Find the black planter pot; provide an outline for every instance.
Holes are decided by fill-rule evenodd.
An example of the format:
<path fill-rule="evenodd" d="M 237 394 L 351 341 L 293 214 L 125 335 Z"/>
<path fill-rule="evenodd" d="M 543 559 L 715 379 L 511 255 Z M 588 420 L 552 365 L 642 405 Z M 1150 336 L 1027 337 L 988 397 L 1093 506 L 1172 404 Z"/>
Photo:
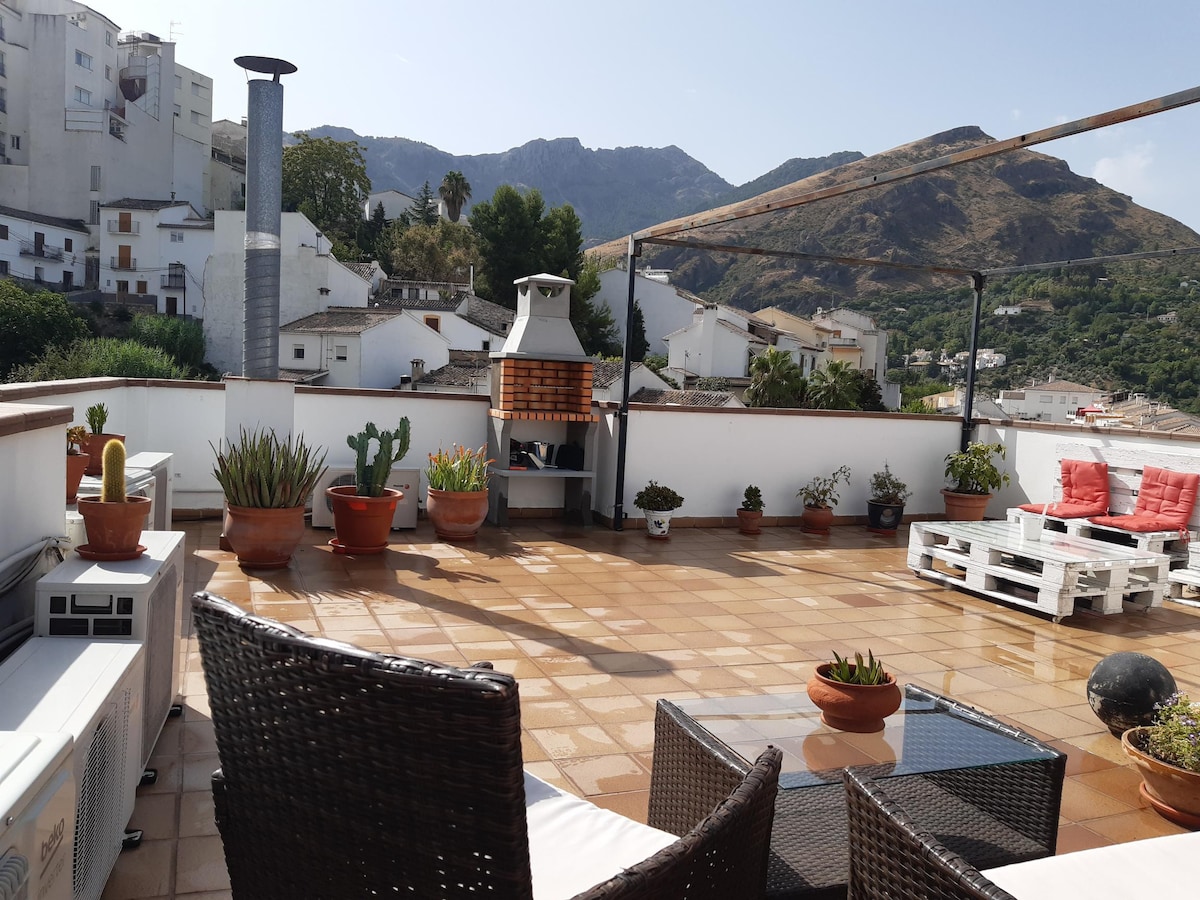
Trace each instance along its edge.
<path fill-rule="evenodd" d="M 904 504 L 881 503 L 874 500 L 868 500 L 868 531 L 888 535 L 894 535 L 903 518 Z"/>

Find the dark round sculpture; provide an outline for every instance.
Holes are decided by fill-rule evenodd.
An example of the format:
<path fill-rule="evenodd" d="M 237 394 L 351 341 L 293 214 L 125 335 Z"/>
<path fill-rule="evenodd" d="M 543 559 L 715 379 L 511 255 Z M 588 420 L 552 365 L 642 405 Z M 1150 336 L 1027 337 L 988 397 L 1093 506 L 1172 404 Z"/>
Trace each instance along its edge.
<path fill-rule="evenodd" d="M 1176 692 L 1176 683 L 1173 677 L 1161 663 L 1145 654 L 1134 652 L 1117 652 L 1104 658 L 1094 667 L 1088 681 L 1087 689 L 1089 705 L 1114 736 L 1119 736 L 1128 728 L 1153 724 L 1155 705 L 1166 700 Z"/>

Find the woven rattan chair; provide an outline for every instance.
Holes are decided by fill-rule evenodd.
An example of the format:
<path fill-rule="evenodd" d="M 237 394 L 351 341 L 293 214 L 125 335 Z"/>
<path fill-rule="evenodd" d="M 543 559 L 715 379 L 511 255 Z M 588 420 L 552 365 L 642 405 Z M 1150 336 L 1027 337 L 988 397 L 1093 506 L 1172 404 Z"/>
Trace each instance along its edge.
<path fill-rule="evenodd" d="M 933 835 L 921 829 L 883 789 L 866 775 L 847 768 L 843 774 L 848 806 L 850 862 L 848 897 L 852 900 L 1013 900 L 1012 895 L 1000 888 L 959 856 L 941 845 Z"/>
<path fill-rule="evenodd" d="M 426 661 L 377 654 L 337 642 L 312 637 L 285 625 L 248 614 L 224 599 L 201 592 L 192 598 L 193 614 L 221 764 L 212 778 L 216 815 L 234 896 L 240 900 L 344 899 L 398 895 L 427 899 L 489 896 L 501 900 L 533 898 L 522 761 L 518 687 L 513 677 L 482 667 L 461 669 Z M 741 761 L 721 761 L 725 776 L 694 785 L 702 812 L 682 829 L 678 841 L 578 896 L 582 900 L 761 897 L 781 754 L 770 748 L 753 767 Z"/>

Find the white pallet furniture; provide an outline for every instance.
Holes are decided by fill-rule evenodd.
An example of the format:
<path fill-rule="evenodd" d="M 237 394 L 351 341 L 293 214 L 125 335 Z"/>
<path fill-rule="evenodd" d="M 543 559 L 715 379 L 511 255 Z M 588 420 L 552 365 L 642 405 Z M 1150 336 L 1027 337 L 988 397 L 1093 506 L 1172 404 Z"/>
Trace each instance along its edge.
<path fill-rule="evenodd" d="M 1166 588 L 1169 560 L 1167 556 L 1080 537 L 1047 532 L 1032 541 L 1022 538 L 1020 524 L 1009 522 L 918 522 L 911 525 L 907 565 L 917 575 L 961 588 L 995 600 L 1047 613 L 1056 622 L 1073 613 L 1078 602 L 1099 613 L 1112 614 L 1123 612 L 1127 603 L 1140 610 L 1161 605 Z"/>
<path fill-rule="evenodd" d="M 1194 593 L 1200 591 L 1200 542 L 1193 541 L 1189 545 L 1187 566 L 1180 568 L 1175 568 L 1169 574 L 1170 599 L 1183 600 L 1186 589 L 1190 589 Z M 1200 602 L 1194 599 L 1186 602 L 1193 603 Z"/>

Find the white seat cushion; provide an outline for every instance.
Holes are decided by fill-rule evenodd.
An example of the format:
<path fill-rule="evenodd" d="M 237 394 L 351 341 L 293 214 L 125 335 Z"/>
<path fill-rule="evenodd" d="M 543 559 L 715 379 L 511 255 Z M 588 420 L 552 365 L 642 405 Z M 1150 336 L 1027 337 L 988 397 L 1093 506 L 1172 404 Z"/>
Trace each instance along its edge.
<path fill-rule="evenodd" d="M 1200 832 L 1159 837 L 1073 852 L 1037 860 L 984 870 L 982 874 L 1020 900 L 1062 900 L 1073 896 L 1088 899 L 1186 896 L 1194 889 L 1195 854 L 1200 854 Z"/>
<path fill-rule="evenodd" d="M 525 772 L 526 810 L 532 872 L 534 900 L 568 900 L 675 842 L 675 836 L 632 820 L 563 791 Z"/>

